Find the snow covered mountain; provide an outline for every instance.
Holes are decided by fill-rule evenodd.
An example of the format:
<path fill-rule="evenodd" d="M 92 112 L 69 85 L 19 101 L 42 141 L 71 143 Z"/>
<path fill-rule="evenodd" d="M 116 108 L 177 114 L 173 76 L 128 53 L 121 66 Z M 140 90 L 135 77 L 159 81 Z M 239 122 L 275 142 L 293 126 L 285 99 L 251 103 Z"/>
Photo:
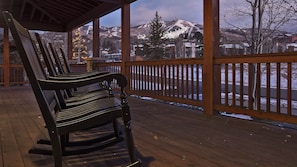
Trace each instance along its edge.
<path fill-rule="evenodd" d="M 174 39 L 179 37 L 180 34 L 186 34 L 190 35 L 193 32 L 199 31 L 199 32 L 203 33 L 201 29 L 200 29 L 202 26 L 199 27 L 193 23 L 185 20 L 179 20 L 181 19 L 173 21 L 172 21 L 166 24 L 165 32 L 164 34 L 164 38 L 170 39 Z"/>
<path fill-rule="evenodd" d="M 174 39 L 178 37 L 182 34 L 190 34 L 198 31 L 202 33 L 202 25 L 195 24 L 189 21 L 179 19 L 177 20 L 169 21 L 165 21 L 164 24 L 165 33 L 164 34 L 164 38 L 170 39 Z M 150 23 L 145 23 L 147 24 L 143 24 L 131 27 L 131 36 L 132 38 L 143 39 L 147 39 L 149 34 L 150 28 Z M 121 36 L 121 28 L 119 27 L 109 27 L 111 28 L 105 27 L 101 27 L 101 34 L 106 37 L 113 37 L 120 38 Z"/>
<path fill-rule="evenodd" d="M 121 27 L 107 27 L 101 26 L 100 29 L 100 34 L 102 37 L 111 38 L 121 38 Z"/>

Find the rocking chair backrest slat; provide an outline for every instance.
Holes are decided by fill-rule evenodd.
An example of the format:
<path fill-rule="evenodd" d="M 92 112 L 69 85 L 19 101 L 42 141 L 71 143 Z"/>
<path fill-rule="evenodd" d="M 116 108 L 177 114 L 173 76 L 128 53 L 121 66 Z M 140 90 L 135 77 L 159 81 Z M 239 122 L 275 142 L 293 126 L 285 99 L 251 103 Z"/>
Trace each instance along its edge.
<path fill-rule="evenodd" d="M 35 33 L 35 35 L 37 42 L 39 46 L 39 49 L 41 53 L 40 57 L 37 58 L 42 59 L 43 59 L 44 62 L 47 68 L 47 70 L 50 76 L 55 76 L 57 75 L 57 71 L 55 70 L 54 65 L 50 58 L 50 54 L 43 39 L 42 39 L 38 33 Z"/>
<path fill-rule="evenodd" d="M 9 12 L 5 11 L 3 13 L 5 21 L 6 21 L 14 40 L 19 53 L 32 88 L 41 111 L 48 130 L 52 130 L 55 126 L 55 117 L 52 113 L 53 109 L 56 108 L 56 104 L 59 104 L 56 100 L 56 96 L 54 91 L 42 91 L 38 81 L 40 79 L 47 79 L 43 72 L 43 70 L 38 61 L 37 57 L 37 53 L 28 30 L 18 23 L 12 16 Z"/>
<path fill-rule="evenodd" d="M 63 61 L 66 72 L 69 73 L 71 72 L 71 69 L 67 58 L 63 49 L 61 48 L 60 47 L 60 51 Z"/>
<path fill-rule="evenodd" d="M 52 43 L 49 43 L 49 46 L 51 50 L 53 58 L 59 73 L 62 74 L 66 73 L 66 71 L 64 69 L 59 56 L 56 49 L 55 48 Z"/>

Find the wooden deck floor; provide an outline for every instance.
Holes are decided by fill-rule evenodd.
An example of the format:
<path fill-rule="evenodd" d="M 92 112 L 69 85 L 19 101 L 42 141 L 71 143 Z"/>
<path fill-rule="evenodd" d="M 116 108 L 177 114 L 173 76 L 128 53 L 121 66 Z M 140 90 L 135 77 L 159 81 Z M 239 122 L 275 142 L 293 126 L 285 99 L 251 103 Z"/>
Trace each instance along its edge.
<path fill-rule="evenodd" d="M 143 162 L 143 167 L 257 167 L 297 167 L 297 130 L 282 127 L 254 121 L 250 121 L 221 116 L 205 116 L 198 111 L 157 102 L 143 100 L 131 97 L 129 97 L 129 101 L 132 113 L 133 125 L 133 131 L 135 140 L 137 155 Z M 32 92 L 30 88 L 26 87 L 14 87 L 12 88 L 0 88 L 0 147 L 1 153 L 0 166 L 7 167 L 36 167 L 53 166 L 53 156 L 28 154 L 29 147 L 36 146 L 36 139 L 47 136 L 40 113 Z M 106 167 L 124 166 L 127 162 L 128 158 L 124 142 L 112 147 L 87 154 L 75 156 L 68 156 L 63 158 L 64 166 L 78 167 L 108 166 Z M 110 128 L 106 126 L 104 130 L 99 129 L 95 132 L 81 133 L 73 134 L 82 138 L 97 132 L 103 133 Z"/>

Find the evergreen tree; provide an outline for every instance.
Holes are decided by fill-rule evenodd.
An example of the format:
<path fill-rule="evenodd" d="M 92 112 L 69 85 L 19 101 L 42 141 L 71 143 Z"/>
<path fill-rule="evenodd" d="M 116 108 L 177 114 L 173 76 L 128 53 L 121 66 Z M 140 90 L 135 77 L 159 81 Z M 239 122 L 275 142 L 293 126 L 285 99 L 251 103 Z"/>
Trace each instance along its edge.
<path fill-rule="evenodd" d="M 163 48 L 164 42 L 162 38 L 164 34 L 165 31 L 164 28 L 162 21 L 161 16 L 158 15 L 158 12 L 155 13 L 155 18 L 151 21 L 150 26 L 149 42 L 151 46 L 151 52 L 149 55 L 149 59 L 160 59 L 162 58 L 164 54 L 164 50 Z"/>
<path fill-rule="evenodd" d="M 116 46 L 116 42 L 115 44 L 114 40 L 106 38 L 107 39 L 103 39 L 102 46 L 104 50 L 108 50 L 108 53 L 117 53 L 118 51 L 117 47 Z"/>

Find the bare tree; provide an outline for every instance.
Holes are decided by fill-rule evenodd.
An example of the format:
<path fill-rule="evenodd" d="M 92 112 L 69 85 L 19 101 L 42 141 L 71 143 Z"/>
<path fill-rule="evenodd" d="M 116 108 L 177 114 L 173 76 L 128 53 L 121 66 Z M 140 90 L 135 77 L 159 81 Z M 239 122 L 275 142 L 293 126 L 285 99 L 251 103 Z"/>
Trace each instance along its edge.
<path fill-rule="evenodd" d="M 232 12 L 226 12 L 224 17 L 224 21 L 230 26 L 241 30 L 246 32 L 246 28 L 250 28 L 250 33 L 247 33 L 246 39 L 250 45 L 250 54 L 259 54 L 263 53 L 263 46 L 268 43 L 268 42 L 271 37 L 275 32 L 280 30 L 286 26 L 292 21 L 296 21 L 297 17 L 297 0 L 243 0 L 242 5 L 237 5 L 232 9 Z M 244 20 L 246 23 L 244 26 L 233 23 L 229 20 L 230 16 L 229 14 L 237 16 L 240 20 Z M 267 50 L 266 52 L 272 52 L 268 50 Z"/>
<path fill-rule="evenodd" d="M 296 21 L 297 7 L 297 0 L 245 0 L 244 6 L 237 6 L 232 10 L 235 12 L 226 12 L 235 14 L 239 17 L 247 18 L 246 22 L 250 24 L 250 33 L 247 32 L 246 39 L 250 45 L 250 54 L 260 54 L 264 52 L 263 50 L 264 46 L 267 45 L 273 34 L 277 31 L 286 26 L 291 21 Z M 251 64 L 249 68 L 250 70 L 249 72 L 252 90 L 252 97 L 250 97 L 250 100 L 254 101 L 254 108 L 256 109 L 258 108 L 257 104 L 255 100 L 259 94 L 256 90 L 256 79 L 257 75 L 260 75 L 261 71 L 257 71 L 257 64 Z M 249 27 L 242 27 L 233 23 L 227 20 L 229 16 L 225 15 L 224 19 L 227 24 L 239 29 L 243 31 Z M 272 52 L 267 50 L 265 52 Z"/>

